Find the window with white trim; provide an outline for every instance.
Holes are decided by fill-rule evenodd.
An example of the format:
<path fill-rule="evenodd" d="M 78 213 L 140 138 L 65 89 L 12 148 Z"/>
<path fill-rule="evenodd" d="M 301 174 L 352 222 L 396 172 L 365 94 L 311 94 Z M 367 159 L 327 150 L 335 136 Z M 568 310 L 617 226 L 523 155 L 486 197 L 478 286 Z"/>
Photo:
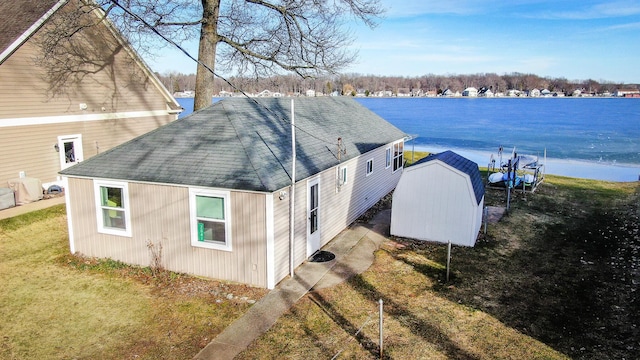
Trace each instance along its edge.
<path fill-rule="evenodd" d="M 189 189 L 191 233 L 191 242 L 192 246 L 219 250 L 232 251 L 231 245 L 230 208 L 229 192 L 206 189 Z"/>
<path fill-rule="evenodd" d="M 348 174 L 347 167 L 345 166 L 339 168 L 339 185 L 341 186 L 347 184 L 348 180 Z"/>
<path fill-rule="evenodd" d="M 131 231 L 130 212 L 128 188 L 128 183 L 112 181 L 94 180 L 94 191 L 95 197 L 98 232 L 107 234 L 131 237 Z"/>
<path fill-rule="evenodd" d="M 372 174 L 373 170 L 373 159 L 369 159 L 366 164 L 366 176 L 368 176 Z"/>
<path fill-rule="evenodd" d="M 404 163 L 403 154 L 404 142 L 402 141 L 398 142 L 393 145 L 394 149 L 393 160 L 393 172 L 394 172 L 403 167 L 403 161 Z"/>
<path fill-rule="evenodd" d="M 391 166 L 392 160 L 391 152 L 391 148 L 389 147 L 390 148 L 386 148 L 386 156 L 385 169 L 387 169 Z"/>

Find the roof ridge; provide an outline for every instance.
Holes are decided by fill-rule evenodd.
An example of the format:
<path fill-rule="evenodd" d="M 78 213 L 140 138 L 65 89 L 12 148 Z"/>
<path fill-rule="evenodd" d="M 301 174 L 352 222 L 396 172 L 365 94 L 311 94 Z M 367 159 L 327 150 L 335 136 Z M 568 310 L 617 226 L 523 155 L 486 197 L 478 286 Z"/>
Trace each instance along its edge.
<path fill-rule="evenodd" d="M 235 106 L 232 101 L 227 102 L 222 101 L 218 102 L 225 112 L 228 113 L 229 122 L 233 129 L 245 155 L 249 162 L 253 171 L 257 176 L 263 188 L 268 188 L 265 182 L 262 177 L 258 167 L 255 165 L 251 155 L 250 155 L 247 147 L 246 147 L 236 126 L 236 119 L 238 112 L 236 111 L 227 111 L 226 103 L 235 110 L 237 110 Z M 262 138 L 258 132 L 256 132 L 263 142 Z"/>
<path fill-rule="evenodd" d="M 141 142 L 132 141 L 115 148 L 106 156 L 96 156 L 60 173 L 70 176 L 90 176 L 137 181 L 255 191 L 270 193 L 291 185 L 292 174 L 289 165 L 292 161 L 290 114 L 290 99 L 263 99 L 257 104 L 249 99 L 226 99 L 154 131 L 153 137 Z M 348 159 L 354 158 L 402 138 L 404 133 L 352 99 L 312 101 L 308 99 L 295 106 L 296 125 L 302 125 L 308 133 L 296 135 L 296 180 L 308 178 L 337 165 L 335 156 L 324 142 L 311 135 L 326 133 L 328 139 L 346 135 L 350 144 Z"/>

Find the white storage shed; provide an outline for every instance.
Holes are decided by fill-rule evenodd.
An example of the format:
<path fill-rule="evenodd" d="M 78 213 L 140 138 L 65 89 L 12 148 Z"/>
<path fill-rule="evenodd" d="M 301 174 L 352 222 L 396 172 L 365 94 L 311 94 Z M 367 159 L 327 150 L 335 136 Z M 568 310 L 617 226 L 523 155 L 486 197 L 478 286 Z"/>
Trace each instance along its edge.
<path fill-rule="evenodd" d="M 482 221 L 485 189 L 477 164 L 451 151 L 447 151 L 429 156 L 404 169 L 394 193 L 392 201 L 391 235 L 420 240 L 440 242 L 473 247 L 475 243 Z"/>

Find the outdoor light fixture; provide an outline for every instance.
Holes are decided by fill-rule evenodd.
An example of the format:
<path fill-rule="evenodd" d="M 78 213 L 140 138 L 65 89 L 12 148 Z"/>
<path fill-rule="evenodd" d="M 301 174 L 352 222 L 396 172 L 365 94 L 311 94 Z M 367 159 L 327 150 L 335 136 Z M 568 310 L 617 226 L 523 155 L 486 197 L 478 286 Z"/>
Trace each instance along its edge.
<path fill-rule="evenodd" d="M 281 191 L 279 194 L 279 198 L 280 200 L 284 200 L 286 198 L 287 194 L 287 192 L 285 191 Z"/>
<path fill-rule="evenodd" d="M 60 145 L 56 144 L 54 146 L 55 151 L 58 152 L 59 152 L 59 146 Z"/>

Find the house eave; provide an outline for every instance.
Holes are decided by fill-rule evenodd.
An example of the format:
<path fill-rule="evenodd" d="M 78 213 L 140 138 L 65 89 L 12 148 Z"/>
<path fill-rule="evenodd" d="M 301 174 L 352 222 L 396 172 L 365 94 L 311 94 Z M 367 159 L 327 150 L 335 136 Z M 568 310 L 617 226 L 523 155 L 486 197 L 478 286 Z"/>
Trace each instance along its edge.
<path fill-rule="evenodd" d="M 0 66 L 7 59 L 30 38 L 40 29 L 53 14 L 68 2 L 68 0 L 60 0 L 39 19 L 33 24 L 21 35 L 0 54 Z"/>
<path fill-rule="evenodd" d="M 259 194 L 272 194 L 287 188 L 285 187 L 272 191 L 266 191 L 243 189 L 229 188 L 214 186 L 210 186 L 186 184 L 178 184 L 174 183 L 158 182 L 139 180 L 135 180 L 123 178 L 122 179 L 118 178 L 96 177 L 67 174 L 60 172 L 59 174 L 64 177 L 84 180 L 99 181 L 115 181 L 139 184 L 144 185 L 152 185 L 172 187 L 188 188 L 209 189 L 226 191 Z"/>

